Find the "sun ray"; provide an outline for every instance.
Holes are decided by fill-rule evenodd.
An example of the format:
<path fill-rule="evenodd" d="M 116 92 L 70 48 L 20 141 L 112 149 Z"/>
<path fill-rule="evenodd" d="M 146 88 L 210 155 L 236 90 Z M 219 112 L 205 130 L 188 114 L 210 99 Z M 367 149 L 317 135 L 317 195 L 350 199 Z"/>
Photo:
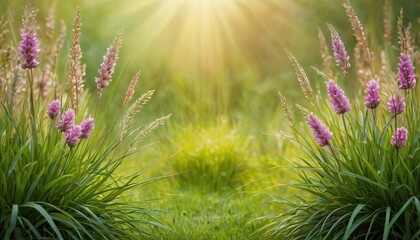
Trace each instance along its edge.
<path fill-rule="evenodd" d="M 290 24 L 291 0 L 285 0 L 280 3 L 273 0 L 252 1 L 242 0 L 146 0 L 137 2 L 133 0 L 120 0 L 126 3 L 121 6 L 128 11 L 122 10 L 121 21 L 128 22 L 127 31 L 130 35 L 125 39 L 133 39 L 128 45 L 136 47 L 129 51 L 143 62 L 147 62 L 173 75 L 177 75 L 207 79 L 216 78 L 217 75 L 224 74 L 241 69 L 253 69 L 259 71 L 268 68 L 264 63 L 274 64 L 280 62 L 281 57 L 279 43 L 286 40 L 281 39 L 281 29 L 291 30 Z"/>

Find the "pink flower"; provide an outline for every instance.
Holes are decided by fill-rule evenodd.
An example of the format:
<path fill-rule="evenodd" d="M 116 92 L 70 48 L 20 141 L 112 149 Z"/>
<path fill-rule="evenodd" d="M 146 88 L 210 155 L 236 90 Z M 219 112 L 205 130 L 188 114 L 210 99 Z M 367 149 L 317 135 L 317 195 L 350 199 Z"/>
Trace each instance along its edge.
<path fill-rule="evenodd" d="M 391 142 L 394 147 L 398 149 L 403 147 L 406 145 L 408 136 L 408 131 L 406 128 L 402 127 L 403 128 L 397 128 L 396 132 L 393 136 Z"/>
<path fill-rule="evenodd" d="M 39 44 L 36 34 L 33 32 L 29 32 L 24 29 L 20 29 L 22 39 L 20 43 L 19 50 L 20 55 L 23 59 L 21 66 L 24 69 L 35 68 L 39 63 L 37 59 L 37 56 L 40 51 Z"/>
<path fill-rule="evenodd" d="M 64 136 L 66 144 L 71 148 L 73 148 L 79 141 L 82 133 L 81 128 L 80 126 L 73 126 L 69 131 L 65 132 L 65 134 Z"/>
<path fill-rule="evenodd" d="M 60 115 L 60 102 L 57 98 L 56 100 L 53 100 L 49 105 L 47 109 L 47 115 L 52 121 Z"/>
<path fill-rule="evenodd" d="M 308 118 L 308 122 L 307 122 L 311 129 L 314 137 L 316 141 L 319 146 L 325 146 L 330 145 L 330 142 L 332 138 L 332 134 L 328 128 L 328 127 L 323 124 L 315 115 L 311 113 Z"/>
<path fill-rule="evenodd" d="M 84 120 L 80 123 L 81 130 L 81 134 L 80 138 L 88 138 L 90 135 L 94 127 L 94 120 L 93 118 L 89 118 Z"/>
<path fill-rule="evenodd" d="M 107 87 L 108 86 L 114 72 L 119 55 L 119 51 L 121 46 L 122 40 L 122 33 L 119 33 L 111 44 L 103 58 L 103 61 L 98 71 L 99 75 L 96 79 L 99 97 L 101 94 L 102 89 Z"/>
<path fill-rule="evenodd" d="M 398 94 L 394 94 L 396 95 L 392 95 L 390 99 L 388 100 L 387 104 L 389 112 L 393 113 L 395 117 L 401 113 L 405 110 L 405 106 L 404 97 Z"/>
<path fill-rule="evenodd" d="M 376 81 L 374 80 L 370 80 L 367 85 L 366 89 L 365 90 L 365 103 L 366 107 L 371 108 L 369 109 L 374 109 L 378 106 L 380 102 L 379 87 Z"/>
<path fill-rule="evenodd" d="M 330 24 L 328 24 L 329 29 L 330 29 L 332 45 L 333 50 L 334 58 L 336 62 L 337 66 L 341 68 L 345 76 L 348 76 L 348 70 L 351 66 L 349 62 L 350 57 L 349 56 L 342 41 L 334 27 Z"/>
<path fill-rule="evenodd" d="M 68 109 L 62 116 L 60 120 L 57 125 L 57 129 L 58 128 L 60 132 L 64 132 L 66 133 L 68 132 L 74 127 L 75 115 L 74 111 L 72 109 Z"/>
<path fill-rule="evenodd" d="M 415 87 L 416 85 L 415 72 L 413 64 L 409 56 L 407 56 L 403 54 L 401 54 L 399 59 L 398 72 L 398 85 L 400 89 L 411 89 Z"/>
<path fill-rule="evenodd" d="M 350 109 L 350 105 L 349 101 L 344 92 L 333 80 L 331 80 L 327 82 L 327 89 L 329 97 L 333 110 L 338 114 L 343 114 L 349 111 Z"/>

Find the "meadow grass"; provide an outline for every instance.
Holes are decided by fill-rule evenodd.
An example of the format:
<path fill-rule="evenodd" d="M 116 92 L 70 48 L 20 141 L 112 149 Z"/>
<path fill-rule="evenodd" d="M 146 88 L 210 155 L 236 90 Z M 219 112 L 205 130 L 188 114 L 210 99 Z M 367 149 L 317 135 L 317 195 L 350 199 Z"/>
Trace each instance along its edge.
<path fill-rule="evenodd" d="M 36 9 L 27 7 L 24 14 L 20 31 L 21 39 L 19 46 L 15 46 L 14 31 L 11 17 L 2 18 L 1 41 L 5 43 L 2 47 L 1 90 L 0 163 L 0 236 L 4 239 L 134 239 L 150 235 L 144 226 L 151 225 L 163 227 L 155 218 L 151 209 L 146 209 L 141 201 L 129 202 L 123 200 L 123 193 L 131 189 L 154 182 L 159 179 L 140 180 L 141 175 L 139 171 L 130 174 L 116 175 L 116 171 L 126 157 L 134 153 L 137 145 L 157 127 L 163 124 L 169 116 L 161 118 L 141 126 L 136 126 L 133 117 L 147 101 L 143 97 L 136 100 L 124 116 L 118 138 L 109 138 L 113 134 L 115 122 L 109 121 L 104 117 L 107 112 L 100 109 L 98 115 L 98 104 L 102 95 L 102 90 L 110 83 L 114 70 L 122 37 L 119 33 L 106 52 L 97 80 L 99 93 L 95 96 L 84 90 L 84 67 L 81 61 L 83 54 L 80 49 L 81 19 L 79 11 L 73 23 L 71 44 L 68 65 L 68 76 L 65 81 L 60 81 L 57 76 L 55 67 L 63 44 L 63 33 L 55 39 L 54 24 L 47 25 L 46 41 L 54 44 L 40 48 L 37 34 Z M 96 97 L 96 108 L 90 108 L 91 103 Z M 112 93 L 102 99 L 109 101 Z M 112 121 L 121 121 L 118 116 Z"/>
<path fill-rule="evenodd" d="M 398 19 L 397 28 L 399 40 L 393 50 L 400 56 L 395 59 L 383 57 L 383 61 L 379 64 L 374 62 L 362 24 L 351 6 L 346 2 L 344 6 L 356 39 L 356 49 L 352 65 L 358 70 L 348 78 L 349 56 L 342 41 L 333 26 L 329 25 L 334 56 L 338 68 L 333 77 L 327 75 L 329 65 L 325 65 L 325 73 L 317 71 L 325 79 L 329 102 L 323 93 L 314 95 L 309 82 L 305 81 L 305 72 L 291 53 L 287 52 L 295 68 L 304 95 L 308 104 L 299 107 L 305 117 L 315 141 L 308 137 L 308 131 L 290 120 L 290 110 L 284 98 L 282 103 L 291 131 L 290 135 L 283 135 L 294 143 L 302 150 L 293 166 L 298 178 L 290 185 L 310 195 L 304 198 L 300 195 L 290 199 L 273 195 L 274 201 L 289 206 L 290 210 L 273 217 L 273 221 L 260 231 L 262 237 L 269 239 L 418 239 L 420 235 L 420 186 L 418 181 L 420 172 L 419 137 L 420 129 L 418 124 L 420 95 L 416 82 L 416 74 L 415 69 L 417 45 L 412 39 L 411 27 L 404 22 L 402 9 Z M 351 83 L 365 90 L 356 90 L 350 101 L 340 86 L 356 78 L 359 84 Z"/>

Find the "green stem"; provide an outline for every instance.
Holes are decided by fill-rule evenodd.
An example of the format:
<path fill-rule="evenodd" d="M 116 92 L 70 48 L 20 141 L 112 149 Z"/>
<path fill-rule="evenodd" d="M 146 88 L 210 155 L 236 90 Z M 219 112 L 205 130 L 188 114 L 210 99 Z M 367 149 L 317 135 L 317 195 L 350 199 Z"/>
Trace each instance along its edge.
<path fill-rule="evenodd" d="M 347 129 L 347 127 L 345 119 L 344 114 L 342 114 L 342 119 L 345 130 L 347 137 L 347 141 L 350 146 L 349 141 L 349 137 L 350 139 L 349 133 Z"/>
<path fill-rule="evenodd" d="M 368 110 L 366 110 L 363 122 L 363 132 L 366 138 L 368 138 L 368 134 L 366 132 L 366 126 L 368 115 Z"/>
<path fill-rule="evenodd" d="M 406 107 L 405 111 L 406 119 L 407 126 L 411 125 L 409 123 L 410 118 L 409 120 L 409 117 L 410 103 L 407 101 L 409 101 L 408 96 L 409 98 L 409 92 L 406 88 L 405 93 L 405 101 Z"/>
<path fill-rule="evenodd" d="M 65 161 L 63 165 L 60 169 L 62 169 L 63 172 L 60 174 L 65 175 L 67 172 L 67 165 L 68 161 L 70 158 L 72 154 L 72 148 L 69 147 L 69 151 L 67 156 L 66 157 Z"/>
<path fill-rule="evenodd" d="M 397 130 L 397 115 L 394 116 L 395 122 L 395 131 L 394 132 L 396 136 Z"/>
<path fill-rule="evenodd" d="M 334 151 L 331 145 L 329 143 L 327 146 L 333 156 L 337 162 L 339 166 L 340 170 L 342 170 L 344 168 L 341 161 L 339 160 Z"/>
<path fill-rule="evenodd" d="M 97 109 L 98 111 L 99 102 L 101 97 L 101 93 L 99 92 L 98 91 L 98 96 L 96 102 L 95 110 L 94 114 L 94 118 L 96 121 Z M 92 144 L 90 151 L 89 149 L 88 159 L 90 159 L 92 153 L 93 147 L 95 144 L 96 143 Z"/>
<path fill-rule="evenodd" d="M 96 119 L 97 110 L 98 110 L 99 103 L 101 96 L 99 93 L 98 96 L 96 103 L 94 115 L 94 119 Z"/>
<path fill-rule="evenodd" d="M 2 70 L 4 71 L 2 71 L 4 75 L 3 78 L 4 76 L 4 85 L 8 85 L 8 82 L 6 68 L 6 62 L 5 58 L 3 58 L 2 65 L 3 65 L 3 69 Z M 4 97 L 5 99 L 7 95 L 7 91 L 4 91 L 5 95 Z"/>
<path fill-rule="evenodd" d="M 30 112 L 31 116 L 30 118 L 32 130 L 32 137 L 33 141 L 31 145 L 32 160 L 33 159 L 34 160 L 37 155 L 37 150 L 36 146 L 38 142 L 37 136 L 36 123 L 36 117 L 34 100 L 33 93 L 33 89 L 34 75 L 32 67 L 30 70 L 29 68 L 29 75 L 28 80 L 29 78 L 30 96 Z"/>

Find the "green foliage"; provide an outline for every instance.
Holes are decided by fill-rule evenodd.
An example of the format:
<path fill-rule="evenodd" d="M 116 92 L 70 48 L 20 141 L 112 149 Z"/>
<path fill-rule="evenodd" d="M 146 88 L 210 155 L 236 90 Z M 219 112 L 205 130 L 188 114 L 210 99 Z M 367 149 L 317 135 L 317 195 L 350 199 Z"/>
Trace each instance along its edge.
<path fill-rule="evenodd" d="M 169 183 L 166 181 L 160 181 L 159 184 L 160 189 L 166 189 L 160 200 L 154 202 L 161 209 L 167 209 L 167 214 L 162 215 L 162 220 L 167 225 L 171 227 L 174 231 L 166 231 L 160 228 L 155 228 L 151 231 L 161 239 L 173 240 L 200 239 L 249 239 L 253 232 L 260 228 L 266 223 L 264 218 L 256 220 L 257 217 L 270 212 L 270 206 L 262 206 L 263 196 L 256 196 L 252 193 L 239 191 L 210 192 L 204 193 L 199 189 L 195 188 L 183 189 L 167 197 L 163 197 L 170 191 L 171 186 L 160 186 L 162 184 Z"/>
<path fill-rule="evenodd" d="M 149 236 L 145 226 L 161 226 L 154 217 L 153 211 L 144 207 L 145 203 L 129 203 L 124 201 L 123 194 L 128 190 L 156 181 L 158 179 L 140 180 L 141 172 L 128 175 L 116 175 L 116 171 L 126 157 L 133 153 L 133 148 L 122 148 L 126 143 L 130 146 L 139 142 L 166 119 L 160 119 L 140 127 L 136 127 L 113 139 L 114 124 L 106 118 L 106 111 L 99 112 L 95 125 L 92 135 L 87 139 L 83 139 L 74 148 L 70 148 L 63 139 L 64 133 L 60 133 L 56 127 L 58 119 L 52 120 L 46 116 L 47 105 L 52 98 L 44 99 L 38 92 L 37 83 L 47 74 L 42 71 L 44 65 L 40 64 L 37 68 L 22 70 L 20 66 L 19 54 L 13 42 L 7 39 L 1 39 L 11 46 L 7 49 L 1 49 L 2 57 L 0 101 L 1 102 L 0 119 L 0 238 L 5 239 L 137 239 L 142 236 Z M 76 111 L 76 124 L 93 112 L 89 107 L 94 98 L 86 91 L 78 95 L 79 105 Z M 70 96 L 60 87 L 48 90 L 54 95 L 60 95 L 62 113 L 70 107 Z M 7 51 L 11 54 L 7 57 L 3 53 Z M 114 121 L 120 120 L 118 115 Z M 108 101 L 113 96 L 109 94 Z"/>
<path fill-rule="evenodd" d="M 410 239 L 418 239 L 420 235 L 420 125 L 420 111 L 419 107 L 420 99 L 419 87 L 409 90 L 399 90 L 397 86 L 397 77 L 392 74 L 392 65 L 384 64 L 382 74 L 373 76 L 381 82 L 382 98 L 379 108 L 372 110 L 364 107 L 362 90 L 357 91 L 351 105 L 351 111 L 342 116 L 336 115 L 332 110 L 327 98 L 320 95 L 316 95 L 316 103 L 308 107 L 330 128 L 333 134 L 330 148 L 317 146 L 314 140 L 309 138 L 310 132 L 299 130 L 297 124 L 293 125 L 293 141 L 302 152 L 293 164 L 294 170 L 298 176 L 290 185 L 304 191 L 310 197 L 297 197 L 293 200 L 287 200 L 280 196 L 272 196 L 275 203 L 286 204 L 290 209 L 285 213 L 272 217 L 272 222 L 260 231 L 268 239 Z M 399 92 L 406 98 L 406 110 L 395 118 L 387 109 L 386 103 L 392 92 Z M 407 145 L 397 150 L 390 142 L 397 127 L 406 126 L 409 131 Z M 356 84 L 355 80 L 348 78 L 349 84 Z M 341 79 L 337 82 L 345 84 Z"/>
<path fill-rule="evenodd" d="M 197 126 L 184 128 L 178 135 L 174 137 L 172 149 L 181 150 L 172 158 L 168 160 L 172 170 L 179 174 L 175 178 L 181 187 L 197 187 L 205 190 L 216 191 L 232 188 L 243 182 L 245 173 L 248 169 L 247 156 L 247 148 L 250 144 L 235 130 L 230 129 L 228 123 L 224 122 L 216 126 L 205 128 L 197 129 Z"/>

